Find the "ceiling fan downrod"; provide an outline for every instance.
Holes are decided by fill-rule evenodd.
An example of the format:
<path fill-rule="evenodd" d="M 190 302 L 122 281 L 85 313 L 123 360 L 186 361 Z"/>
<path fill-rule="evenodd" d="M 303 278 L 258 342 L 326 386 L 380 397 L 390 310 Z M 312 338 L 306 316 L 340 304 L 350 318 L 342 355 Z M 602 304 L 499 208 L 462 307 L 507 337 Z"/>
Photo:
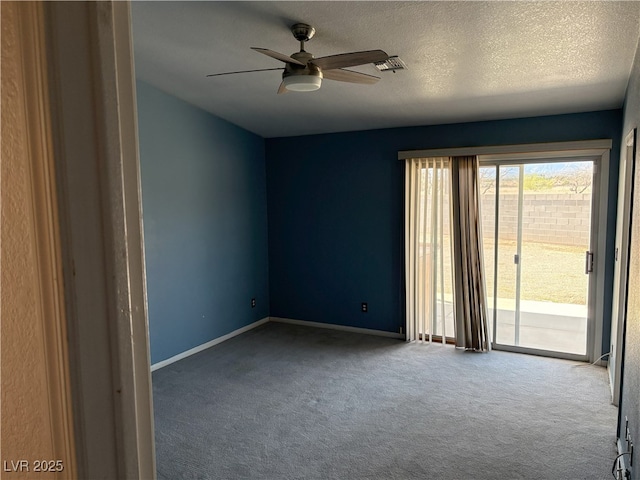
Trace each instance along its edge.
<path fill-rule="evenodd" d="M 297 23 L 291 26 L 291 30 L 293 35 L 300 43 L 300 51 L 304 53 L 304 46 L 305 42 L 309 41 L 314 36 L 315 32 L 315 28 L 307 24 L 303 23 Z"/>

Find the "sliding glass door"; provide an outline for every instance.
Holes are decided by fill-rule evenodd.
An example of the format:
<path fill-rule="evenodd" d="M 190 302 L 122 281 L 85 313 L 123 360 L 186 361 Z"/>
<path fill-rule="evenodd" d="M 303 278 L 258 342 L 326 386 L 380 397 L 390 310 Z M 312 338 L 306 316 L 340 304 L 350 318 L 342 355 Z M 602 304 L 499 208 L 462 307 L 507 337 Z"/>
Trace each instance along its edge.
<path fill-rule="evenodd" d="M 490 164 L 484 163 L 479 172 L 479 181 L 483 218 L 483 241 L 489 314 L 493 322 L 493 347 L 519 351 L 528 351 L 567 356 L 586 357 L 589 326 L 588 289 L 593 260 L 590 235 L 592 212 L 593 160 L 554 161 L 535 161 L 505 162 Z"/>

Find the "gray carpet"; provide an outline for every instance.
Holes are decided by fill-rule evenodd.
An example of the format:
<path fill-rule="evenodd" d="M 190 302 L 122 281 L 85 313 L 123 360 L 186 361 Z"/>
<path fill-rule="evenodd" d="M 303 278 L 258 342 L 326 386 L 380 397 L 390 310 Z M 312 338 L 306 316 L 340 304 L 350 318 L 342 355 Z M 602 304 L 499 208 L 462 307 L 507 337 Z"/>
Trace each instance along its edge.
<path fill-rule="evenodd" d="M 154 372 L 153 382 L 158 478 L 163 479 L 508 479 L 607 479 L 615 454 L 616 407 L 611 406 L 605 368 L 567 361 L 495 351 L 488 354 L 469 353 L 440 345 L 422 346 L 387 338 L 274 323 L 269 323 L 212 348 Z"/>

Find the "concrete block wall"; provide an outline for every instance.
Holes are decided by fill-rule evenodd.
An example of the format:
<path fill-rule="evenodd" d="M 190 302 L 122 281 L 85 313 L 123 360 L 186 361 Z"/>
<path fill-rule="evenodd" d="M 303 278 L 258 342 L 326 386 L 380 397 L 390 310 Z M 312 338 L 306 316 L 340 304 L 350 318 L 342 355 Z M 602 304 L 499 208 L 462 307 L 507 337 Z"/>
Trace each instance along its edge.
<path fill-rule="evenodd" d="M 589 240 L 589 227 L 591 211 L 591 194 L 541 194 L 525 193 L 523 197 L 523 241 L 574 246 L 583 246 L 587 248 Z M 517 230 L 517 216 L 518 194 L 500 194 L 500 238 L 516 240 Z M 484 195 L 481 206 L 485 220 L 485 225 L 490 224 L 494 221 L 495 209 L 495 196 Z"/>

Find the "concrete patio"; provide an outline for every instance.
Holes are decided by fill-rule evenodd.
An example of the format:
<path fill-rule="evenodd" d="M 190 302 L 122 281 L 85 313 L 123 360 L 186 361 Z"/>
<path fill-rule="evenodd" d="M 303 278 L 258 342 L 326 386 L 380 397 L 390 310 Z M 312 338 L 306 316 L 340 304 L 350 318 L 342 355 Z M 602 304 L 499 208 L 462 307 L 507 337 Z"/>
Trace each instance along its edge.
<path fill-rule="evenodd" d="M 515 301 L 511 299 L 502 299 L 497 300 L 498 307 L 497 318 L 496 340 L 498 344 L 582 355 L 586 354 L 587 328 L 587 307 L 583 305 L 565 304 L 551 302 L 521 301 L 520 306 L 519 339 L 516 343 L 515 328 Z M 453 308 L 450 299 L 445 299 L 446 335 L 452 337 L 454 329 Z M 489 318 L 493 329 L 493 302 L 490 300 L 488 311 Z M 441 334 L 441 325 L 440 314 L 438 314 L 438 327 L 435 334 Z M 440 312 L 440 302 L 438 302 L 438 312 Z"/>

